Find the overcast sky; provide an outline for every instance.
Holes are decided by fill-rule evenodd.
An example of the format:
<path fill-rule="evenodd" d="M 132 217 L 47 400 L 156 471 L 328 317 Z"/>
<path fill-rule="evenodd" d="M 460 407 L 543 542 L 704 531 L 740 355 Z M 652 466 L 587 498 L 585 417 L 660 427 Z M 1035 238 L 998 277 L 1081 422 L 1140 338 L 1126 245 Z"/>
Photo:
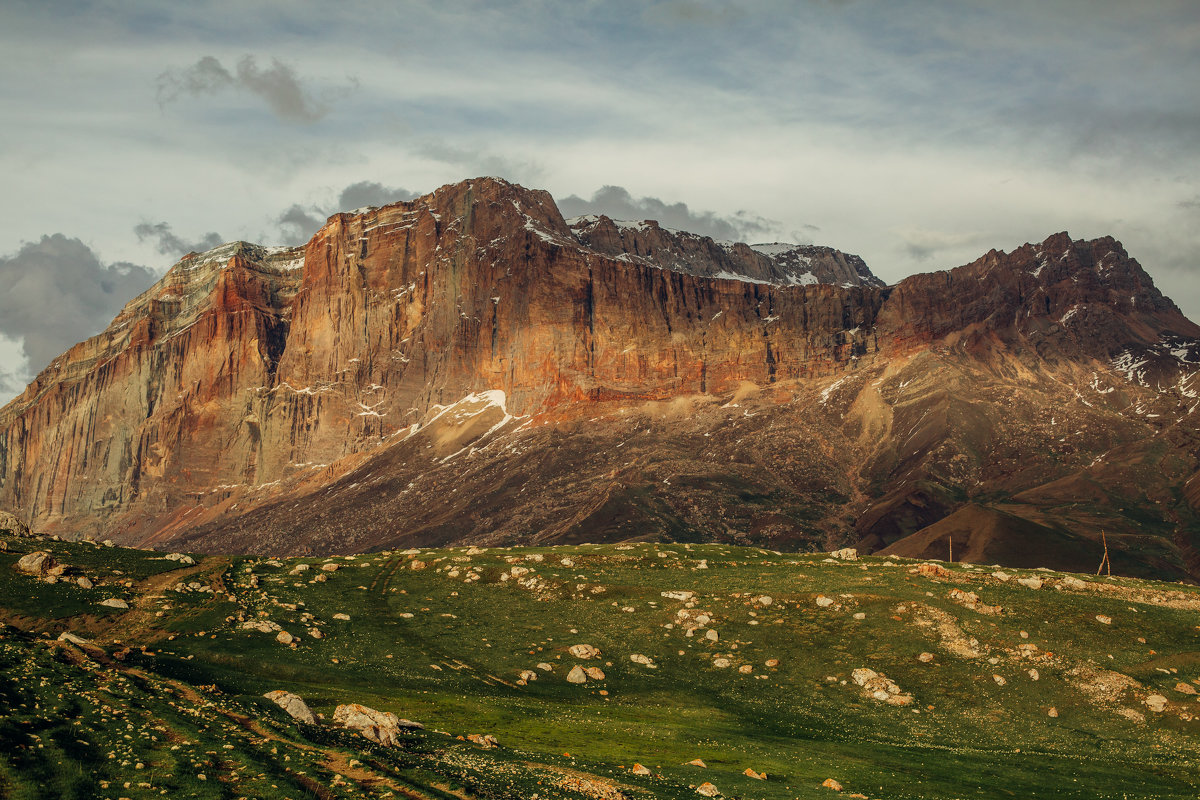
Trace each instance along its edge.
<path fill-rule="evenodd" d="M 1193 320 L 1200 317 L 1200 5 L 1193 0 L 947 0 L 633 1 L 421 2 L 192 0 L 5 2 L 0 7 L 0 205 L 0 402 L 7 400 L 60 350 L 105 326 L 122 304 L 184 253 L 236 238 L 272 244 L 301 241 L 332 211 L 412 196 L 469 177 L 491 174 L 550 191 L 566 209 L 645 217 L 727 238 L 816 242 L 860 254 L 885 281 L 965 263 L 994 247 L 1007 250 L 1065 229 L 1078 239 L 1114 234 Z"/>

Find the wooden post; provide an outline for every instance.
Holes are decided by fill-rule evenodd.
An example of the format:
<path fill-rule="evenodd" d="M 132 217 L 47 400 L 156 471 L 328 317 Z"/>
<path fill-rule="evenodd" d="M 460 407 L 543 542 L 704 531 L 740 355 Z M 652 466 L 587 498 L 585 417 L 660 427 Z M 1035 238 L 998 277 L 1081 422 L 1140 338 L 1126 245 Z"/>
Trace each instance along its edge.
<path fill-rule="evenodd" d="M 1107 575 L 1111 577 L 1111 564 L 1109 557 L 1105 532 L 1102 529 L 1102 542 L 1104 550 L 1102 560 L 1097 570 L 1097 576 L 1099 576 L 1102 570 L 1107 569 Z"/>
<path fill-rule="evenodd" d="M 952 534 L 949 538 L 949 562 L 954 562 L 953 555 L 953 545 Z"/>

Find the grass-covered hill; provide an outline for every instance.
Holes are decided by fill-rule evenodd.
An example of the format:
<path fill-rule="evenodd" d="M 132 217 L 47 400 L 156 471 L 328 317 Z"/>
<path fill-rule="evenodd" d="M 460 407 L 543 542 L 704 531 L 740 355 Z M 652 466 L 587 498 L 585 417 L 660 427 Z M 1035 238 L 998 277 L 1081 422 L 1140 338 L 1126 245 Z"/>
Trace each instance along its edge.
<path fill-rule="evenodd" d="M 714 793 L 730 798 L 1194 798 L 1200 795 L 1200 590 L 1193 586 L 873 557 L 851 560 L 712 545 L 635 544 L 534 549 L 447 549 L 286 560 L 202 555 L 167 560 L 162 553 L 6 536 L 0 565 L 0 798 L 216 798 L 692 798 Z M 354 703 L 423 724 L 385 732 L 386 746 L 333 722 L 337 706 Z M 316 714 L 312 725 L 293 718 L 263 693 L 293 692 Z M 16 569 L 19 558 L 47 551 L 59 566 L 43 561 L 32 576 Z"/>

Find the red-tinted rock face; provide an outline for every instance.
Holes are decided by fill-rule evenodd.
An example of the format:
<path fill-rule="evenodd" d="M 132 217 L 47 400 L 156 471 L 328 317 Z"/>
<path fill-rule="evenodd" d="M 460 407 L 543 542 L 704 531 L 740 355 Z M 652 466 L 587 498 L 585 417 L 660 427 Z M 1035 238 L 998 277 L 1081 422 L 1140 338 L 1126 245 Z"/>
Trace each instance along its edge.
<path fill-rule="evenodd" d="M 449 186 L 418 200 L 331 218 L 303 249 L 267 249 L 238 243 L 183 260 L 154 288 L 129 304 L 106 332 L 66 352 L 0 413 L 0 505 L 18 509 L 38 528 L 147 541 L 232 518 L 269 500 L 326 485 L 381 454 L 394 452 L 452 403 L 483 392 L 503 392 L 497 418 L 465 414 L 485 433 L 515 417 L 574 431 L 598 410 L 690 396 L 730 397 L 750 386 L 778 392 L 778 401 L 825 403 L 834 379 L 902 363 L 931 348 L 958 347 L 991 370 L 1001 350 L 1085 365 L 1152 350 L 1170 334 L 1183 341 L 1200 335 L 1112 239 L 1072 243 L 1065 233 L 1007 254 L 992 252 L 971 265 L 882 287 L 859 260 L 826 248 L 748 248 L 646 226 L 621 228 L 604 217 L 567 226 L 549 195 L 488 178 Z M 917 453 L 884 439 L 851 458 L 848 444 L 825 440 L 808 458 L 827 461 L 805 490 L 844 498 L 864 535 L 890 540 L 905 529 L 882 524 L 895 515 L 880 497 L 900 508 L 913 497 L 900 475 L 926 479 L 936 443 Z M 863 399 L 840 421 L 850 442 L 869 435 L 868 384 L 857 385 Z M 471 444 L 456 427 L 427 443 L 444 458 Z M 594 447 L 617 448 L 630 431 L 613 427 Z M 796 280 L 800 265 L 827 282 Z M 404 534 L 405 518 L 377 522 Z M 904 418 L 899 407 L 887 411 L 887 427 Z M 453 538 L 442 521 L 431 539 Z M 947 513 L 935 503 L 931 522 Z"/>

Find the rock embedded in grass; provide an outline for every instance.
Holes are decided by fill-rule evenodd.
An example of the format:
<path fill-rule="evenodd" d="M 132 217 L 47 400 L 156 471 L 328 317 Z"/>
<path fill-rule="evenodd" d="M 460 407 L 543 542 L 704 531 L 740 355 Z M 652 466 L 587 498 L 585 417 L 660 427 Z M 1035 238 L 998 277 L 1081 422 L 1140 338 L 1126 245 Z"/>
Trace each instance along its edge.
<path fill-rule="evenodd" d="M 270 699 L 292 717 L 308 724 L 316 724 L 316 720 L 311 710 L 300 696 L 283 690 L 274 690 L 263 694 L 265 698 Z"/>
<path fill-rule="evenodd" d="M 40 577 L 52 574 L 58 563 L 48 551 L 34 551 L 23 556 L 16 562 L 15 568 L 22 573 L 33 576 Z"/>

